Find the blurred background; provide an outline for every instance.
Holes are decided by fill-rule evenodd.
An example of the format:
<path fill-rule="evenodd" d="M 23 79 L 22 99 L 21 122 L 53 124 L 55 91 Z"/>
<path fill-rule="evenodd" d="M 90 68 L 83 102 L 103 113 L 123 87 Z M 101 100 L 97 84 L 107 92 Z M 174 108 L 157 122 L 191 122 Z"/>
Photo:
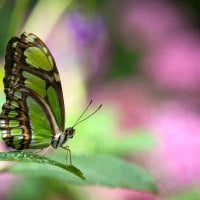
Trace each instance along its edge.
<path fill-rule="evenodd" d="M 3 104 L 5 97 L 3 92 L 4 60 L 6 44 L 11 36 L 20 35 L 23 31 L 35 33 L 46 43 L 55 58 L 62 82 L 66 111 L 66 121 L 67 127 L 72 125 L 90 100 L 94 102 L 91 110 L 95 109 L 99 104 L 103 104 L 103 108 L 91 118 L 76 127 L 76 136 L 68 143 L 73 154 L 86 154 L 95 153 L 115 155 L 141 166 L 147 170 L 154 178 L 159 190 L 159 194 L 153 194 L 123 189 L 112 189 L 95 186 L 80 187 L 56 183 L 49 179 L 28 179 L 4 173 L 0 173 L 0 199 L 32 199 L 37 193 L 37 199 L 96 199 L 131 200 L 196 200 L 200 199 L 200 94 L 200 2 L 193 0 L 102 0 L 65 0 L 61 1 L 45 0 L 0 0 L 0 96 L 0 103 Z M 1 151 L 5 150 L 5 144 L 0 142 Z"/>

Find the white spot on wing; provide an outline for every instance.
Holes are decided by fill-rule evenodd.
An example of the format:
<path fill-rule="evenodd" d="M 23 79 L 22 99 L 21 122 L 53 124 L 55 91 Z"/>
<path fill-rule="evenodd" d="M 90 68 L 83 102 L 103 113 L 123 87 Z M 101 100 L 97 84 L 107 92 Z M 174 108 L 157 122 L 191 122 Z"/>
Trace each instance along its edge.
<path fill-rule="evenodd" d="M 29 41 L 31 43 L 35 42 L 36 36 L 32 35 L 24 34 L 26 35 L 25 40 L 28 44 Z"/>
<path fill-rule="evenodd" d="M 1 119 L 3 120 L 0 120 L 0 124 L 5 124 L 5 120 Z"/>
<path fill-rule="evenodd" d="M 42 48 L 45 54 L 48 54 L 48 52 L 47 48 L 43 47 Z"/>
<path fill-rule="evenodd" d="M 18 42 L 14 42 L 12 45 L 13 48 L 16 48 Z"/>
<path fill-rule="evenodd" d="M 57 82 L 60 82 L 60 79 L 59 74 L 55 73 L 54 72 L 54 77 Z"/>
<path fill-rule="evenodd" d="M 2 138 L 7 138 L 7 130 L 5 134 L 4 132 L 2 135 Z M 2 132 L 3 132 L 3 131 L 2 130 Z"/>
<path fill-rule="evenodd" d="M 2 135 L 6 135 L 7 137 L 7 130 L 5 129 L 3 130 L 2 131 Z"/>

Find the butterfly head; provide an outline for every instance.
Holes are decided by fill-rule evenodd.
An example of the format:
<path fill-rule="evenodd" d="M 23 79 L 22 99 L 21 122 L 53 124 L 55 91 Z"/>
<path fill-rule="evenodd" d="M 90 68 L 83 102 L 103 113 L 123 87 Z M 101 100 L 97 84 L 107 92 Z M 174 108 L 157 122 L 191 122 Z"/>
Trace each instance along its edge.
<path fill-rule="evenodd" d="M 52 137 L 52 139 L 51 144 L 53 148 L 56 148 L 61 147 L 66 143 L 69 138 L 73 138 L 74 132 L 75 134 L 75 129 L 72 127 L 68 128 L 67 128 L 64 133 L 59 133 Z"/>
<path fill-rule="evenodd" d="M 72 127 L 70 127 L 66 129 L 64 135 L 66 135 L 66 140 L 69 138 L 73 138 L 75 131 L 76 130 Z"/>

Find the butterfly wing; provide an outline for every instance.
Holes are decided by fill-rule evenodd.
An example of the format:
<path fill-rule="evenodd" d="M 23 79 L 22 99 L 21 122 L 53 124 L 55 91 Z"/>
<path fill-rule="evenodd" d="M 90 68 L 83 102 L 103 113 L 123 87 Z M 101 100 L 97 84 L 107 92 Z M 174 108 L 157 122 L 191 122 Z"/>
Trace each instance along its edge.
<path fill-rule="evenodd" d="M 6 52 L 5 67 L 4 90 L 6 97 L 6 102 L 2 108 L 2 112 L 0 116 L 0 128 L 4 139 L 8 145 L 14 147 L 15 149 L 34 148 L 42 148 L 50 145 L 51 139 L 56 133 L 64 131 L 64 125 L 65 119 L 63 95 L 58 71 L 53 57 L 46 46 L 36 35 L 23 33 L 20 37 L 13 37 L 8 43 Z"/>

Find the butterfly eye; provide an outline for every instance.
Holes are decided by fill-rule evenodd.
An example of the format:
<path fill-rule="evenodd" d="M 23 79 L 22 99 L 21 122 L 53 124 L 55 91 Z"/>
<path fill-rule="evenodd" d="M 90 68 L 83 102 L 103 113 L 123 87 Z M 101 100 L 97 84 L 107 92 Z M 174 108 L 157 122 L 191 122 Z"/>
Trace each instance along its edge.
<path fill-rule="evenodd" d="M 67 128 L 65 131 L 66 136 L 67 134 L 67 138 L 73 138 L 75 131 L 76 130 L 72 127 L 69 127 L 71 128 Z"/>

